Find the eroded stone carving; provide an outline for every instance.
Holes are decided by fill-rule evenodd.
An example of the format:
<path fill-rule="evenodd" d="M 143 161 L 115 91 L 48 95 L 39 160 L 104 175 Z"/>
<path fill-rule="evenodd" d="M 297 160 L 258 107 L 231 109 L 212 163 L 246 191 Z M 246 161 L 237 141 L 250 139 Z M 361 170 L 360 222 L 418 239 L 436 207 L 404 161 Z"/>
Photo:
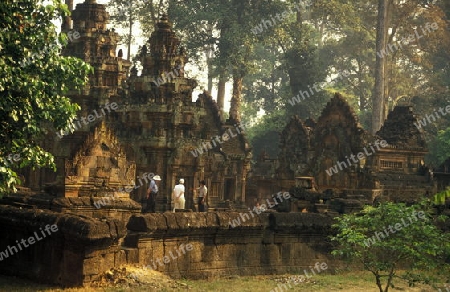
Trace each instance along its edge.
<path fill-rule="evenodd" d="M 134 162 L 129 162 L 119 142 L 110 129 L 106 127 L 104 121 L 90 134 L 71 160 L 67 160 L 66 165 L 66 169 L 71 170 L 76 170 L 66 174 L 65 187 L 65 197 L 72 197 L 98 195 L 99 192 L 105 192 L 118 189 L 119 187 L 131 184 L 134 185 L 134 181 L 136 168 Z"/>

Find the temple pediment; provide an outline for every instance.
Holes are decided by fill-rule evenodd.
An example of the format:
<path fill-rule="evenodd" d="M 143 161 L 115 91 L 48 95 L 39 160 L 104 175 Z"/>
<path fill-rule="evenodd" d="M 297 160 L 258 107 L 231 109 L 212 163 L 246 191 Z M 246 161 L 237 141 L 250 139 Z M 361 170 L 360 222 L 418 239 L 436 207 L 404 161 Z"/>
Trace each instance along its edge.
<path fill-rule="evenodd" d="M 127 157 L 118 140 L 112 132 L 104 123 L 100 123 L 88 136 L 82 145 L 76 152 L 74 156 L 66 161 L 65 178 L 65 196 L 70 197 L 87 196 L 95 194 L 97 195 L 101 192 L 108 192 L 115 191 L 122 186 L 129 185 L 134 185 L 134 181 L 136 169 L 135 163 L 127 161 Z M 123 196 L 127 193 L 118 195 Z"/>

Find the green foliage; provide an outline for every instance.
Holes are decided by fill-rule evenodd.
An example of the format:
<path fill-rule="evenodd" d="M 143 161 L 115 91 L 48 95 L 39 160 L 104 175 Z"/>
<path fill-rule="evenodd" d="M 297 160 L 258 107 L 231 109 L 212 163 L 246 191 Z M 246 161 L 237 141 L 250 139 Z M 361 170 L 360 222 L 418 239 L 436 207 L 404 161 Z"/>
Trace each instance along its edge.
<path fill-rule="evenodd" d="M 395 278 L 399 278 L 409 281 L 411 286 L 416 282 L 431 282 L 437 280 L 420 272 L 423 271 L 433 271 L 439 268 L 448 268 L 448 264 L 445 264 L 445 258 L 450 255 L 449 233 L 444 233 L 437 228 L 433 218 L 430 213 L 430 204 L 425 202 L 410 206 L 400 203 L 382 203 L 378 207 L 366 206 L 359 214 L 346 214 L 341 217 L 337 217 L 337 223 L 332 226 L 337 230 L 337 234 L 331 240 L 337 243 L 337 247 L 331 254 L 341 256 L 349 261 L 362 263 L 364 269 L 370 271 L 374 276 L 380 292 L 387 292 L 392 285 Z M 400 269 L 407 269 L 402 273 Z"/>
<path fill-rule="evenodd" d="M 313 45 L 314 41 L 309 30 L 305 29 L 307 36 L 302 35 L 298 36 L 299 40 L 298 44 L 287 51 L 285 56 L 289 74 L 292 94 L 286 102 L 287 112 L 291 115 L 297 115 L 302 119 L 313 118 L 317 119 L 325 105 L 331 97 L 325 90 L 321 89 L 319 83 L 325 81 L 327 74 L 326 68 L 321 60 L 317 47 Z M 304 95 L 305 99 L 292 105 L 288 102 L 293 102 L 293 96 L 297 96 L 301 92 L 306 92 L 311 96 Z"/>
<path fill-rule="evenodd" d="M 445 129 L 447 130 L 439 131 L 437 136 L 429 144 L 429 153 L 426 157 L 426 161 L 428 165 L 438 167 L 442 163 L 448 158 L 450 157 L 450 128 Z"/>
<path fill-rule="evenodd" d="M 248 138 L 253 148 L 253 152 L 254 154 L 253 159 L 256 160 L 258 155 L 264 150 L 268 153 L 270 157 L 276 157 L 278 154 L 279 137 L 281 132 L 286 124 L 286 115 L 284 110 L 279 110 L 265 115 L 252 126 L 247 132 Z"/>
<path fill-rule="evenodd" d="M 446 203 L 446 199 L 450 199 L 450 189 L 447 189 L 443 191 L 436 194 L 435 195 L 433 198 L 433 203 L 437 205 L 443 205 Z"/>
<path fill-rule="evenodd" d="M 246 103 L 251 104 L 251 106 L 255 111 L 252 115 L 254 118 L 259 109 L 269 112 L 277 111 L 284 108 L 287 98 L 292 96 L 289 84 L 289 77 L 284 64 L 279 60 L 280 56 L 280 53 L 276 47 L 270 46 L 265 46 L 262 44 L 257 44 L 255 47 L 255 57 L 258 61 L 253 62 L 256 69 L 254 73 L 246 76 L 244 79 L 244 84 L 243 95 L 244 93 Z"/>
<path fill-rule="evenodd" d="M 216 77 L 226 72 L 226 76 L 234 75 L 236 79 L 258 72 L 260 62 L 267 57 L 256 53 L 261 50 L 261 44 L 273 34 L 273 29 L 268 29 L 258 35 L 252 34 L 252 29 L 264 19 L 268 19 L 270 15 L 284 11 L 286 5 L 279 0 L 273 2 L 241 0 L 226 1 L 216 0 L 185 0 L 169 0 L 169 16 L 174 22 L 176 30 L 181 33 L 189 55 L 196 61 L 201 61 L 203 52 L 211 57 L 212 71 L 208 75 Z"/>
<path fill-rule="evenodd" d="M 7 0 L 0 3 L 0 12 L 2 16 L 0 40 L 0 194 L 14 189 L 19 180 L 15 170 L 28 166 L 36 167 L 49 166 L 54 168 L 53 156 L 38 145 L 37 139 L 46 133 L 45 126 L 51 125 L 57 129 L 62 129 L 68 126 L 74 118 L 79 106 L 71 103 L 69 98 L 63 96 L 70 90 L 79 89 L 86 82 L 91 67 L 77 58 L 60 56 L 62 43 L 67 43 L 67 37 L 63 34 L 58 35 L 53 20 L 68 14 L 67 6 L 63 4 L 58 0 L 53 0 L 53 4 L 45 5 L 36 0 L 29 0 L 19 1 Z M 18 155 L 18 159 L 14 161 L 8 160 L 9 154 Z"/>
<path fill-rule="evenodd" d="M 169 0 L 168 11 L 169 17 L 174 23 L 174 29 L 180 34 L 187 53 L 190 57 L 190 61 L 200 66 L 205 66 L 201 62 L 205 56 L 204 53 L 209 54 L 209 57 L 214 58 L 217 52 L 214 52 L 215 46 L 220 42 L 220 38 L 217 34 L 218 24 L 222 17 L 220 7 L 221 3 L 217 1 L 195 1 L 189 0 L 185 1 L 173 0 Z M 207 72 L 212 75 L 215 72 Z"/>

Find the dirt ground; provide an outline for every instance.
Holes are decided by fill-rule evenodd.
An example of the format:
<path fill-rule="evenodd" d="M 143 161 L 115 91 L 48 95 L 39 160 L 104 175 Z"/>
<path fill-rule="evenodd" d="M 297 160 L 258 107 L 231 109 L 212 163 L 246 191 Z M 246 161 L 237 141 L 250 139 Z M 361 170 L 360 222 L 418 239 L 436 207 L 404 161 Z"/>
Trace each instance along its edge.
<path fill-rule="evenodd" d="M 323 292 L 334 291 L 357 292 L 379 292 L 372 276 L 366 272 L 354 272 L 335 275 L 321 274 L 306 280 L 298 275 L 273 275 L 241 277 L 237 276 L 208 280 L 191 280 L 185 279 L 175 280 L 159 272 L 140 267 L 126 266 L 119 269 L 113 269 L 103 274 L 100 280 L 93 283 L 88 287 L 66 289 L 44 285 L 13 277 L 0 276 L 0 291 L 15 291 L 26 292 L 31 291 L 54 292 L 90 292 L 105 291 L 109 292 L 130 291 L 183 291 L 202 292 L 206 291 L 223 292 L 230 291 L 234 292 L 285 291 L 309 291 Z M 423 292 L 440 291 L 427 285 L 420 285 L 416 287 L 408 287 L 406 283 L 396 283 L 395 287 L 388 290 L 390 291 Z M 443 288 L 442 292 L 446 292 Z"/>

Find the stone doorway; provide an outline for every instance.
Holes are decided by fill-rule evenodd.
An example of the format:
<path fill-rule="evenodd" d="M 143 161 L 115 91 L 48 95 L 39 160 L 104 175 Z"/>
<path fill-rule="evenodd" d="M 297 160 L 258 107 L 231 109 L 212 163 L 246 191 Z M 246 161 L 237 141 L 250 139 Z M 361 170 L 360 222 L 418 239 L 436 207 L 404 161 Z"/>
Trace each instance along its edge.
<path fill-rule="evenodd" d="M 224 194 L 224 201 L 228 201 L 226 200 L 232 201 L 234 200 L 235 188 L 235 180 L 231 178 L 227 178 L 225 179 Z"/>

